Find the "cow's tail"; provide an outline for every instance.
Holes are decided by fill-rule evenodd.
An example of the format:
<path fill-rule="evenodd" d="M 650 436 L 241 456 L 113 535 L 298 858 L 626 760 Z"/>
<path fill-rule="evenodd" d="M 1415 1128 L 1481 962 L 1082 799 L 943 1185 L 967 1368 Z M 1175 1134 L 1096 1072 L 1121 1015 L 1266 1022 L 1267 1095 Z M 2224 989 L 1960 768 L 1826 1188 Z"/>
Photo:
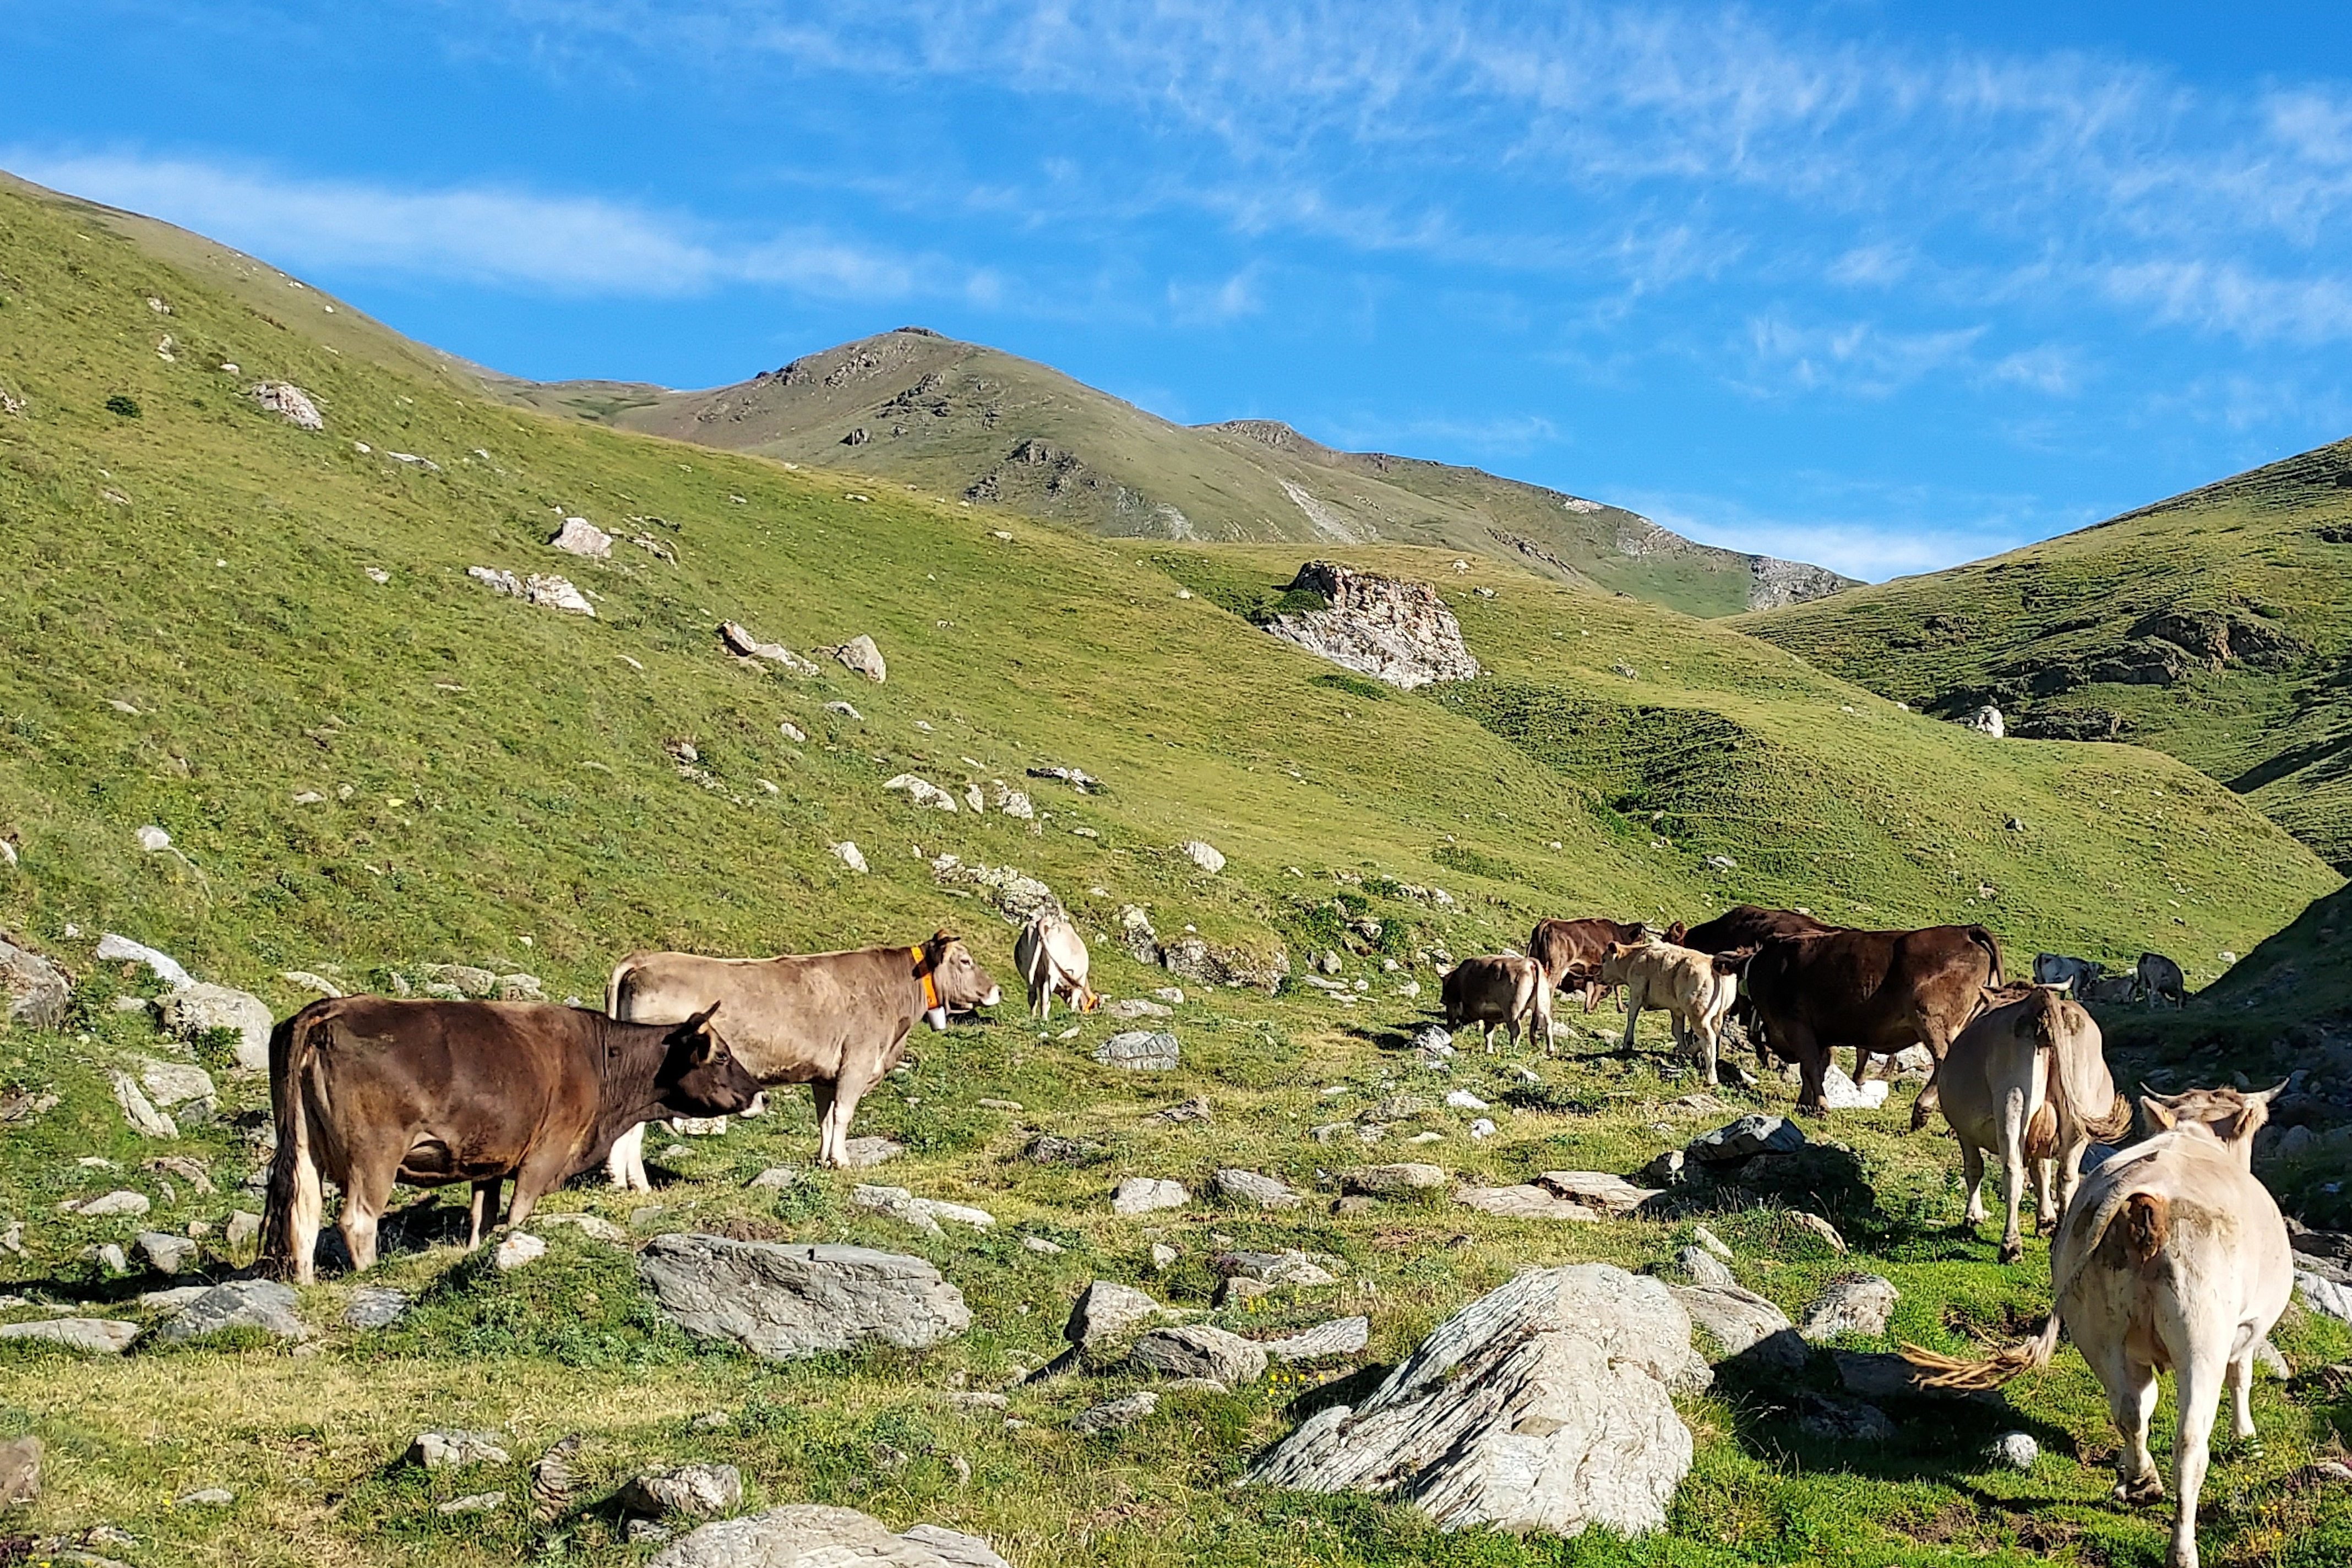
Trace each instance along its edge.
<path fill-rule="evenodd" d="M 297 1257 L 297 1214 L 305 1194 L 317 1194 L 320 1181 L 304 1103 L 302 1077 L 314 1053 L 310 1039 L 311 1010 L 306 1007 L 276 1025 L 269 1040 L 269 1072 L 276 1144 L 268 1179 L 259 1247 L 260 1268 L 270 1275 L 299 1274 L 305 1260 Z"/>
<path fill-rule="evenodd" d="M 2005 984 L 2002 952 L 1997 937 L 1982 925 L 1970 925 L 1965 929 L 1969 940 L 1987 953 L 1990 966 L 1989 987 L 1999 991 Z"/>
<path fill-rule="evenodd" d="M 2046 1086 L 2044 1101 L 2029 1128 L 2025 1153 L 2029 1159 L 2041 1160 L 2055 1156 L 2061 1121 L 2071 1121 L 2095 1142 L 2111 1145 L 2118 1142 L 2133 1125 L 2129 1101 L 2118 1092 L 2104 1112 L 2074 1102 L 2060 1055 L 2060 1037 L 2063 1024 L 2063 1005 L 2053 988 L 2040 988 L 2033 1026 Z"/>
<path fill-rule="evenodd" d="M 605 1009 L 608 1018 L 617 1021 L 625 1021 L 629 1015 L 623 1010 L 631 999 L 636 970 L 635 959 L 624 959 L 613 971 L 608 980 L 605 1000 Z"/>
<path fill-rule="evenodd" d="M 2052 1357 L 2062 1328 L 2062 1305 L 2099 1249 L 2107 1229 L 2119 1214 L 2125 1215 L 2132 1254 L 2144 1264 L 2162 1247 L 2168 1227 L 2168 1204 L 2164 1197 L 2141 1191 L 2110 1191 L 2084 1227 L 2074 1266 L 2063 1280 L 2053 1279 L 2053 1309 L 2039 1334 L 1976 1361 L 1964 1361 L 1906 1343 L 1901 1353 L 1921 1374 L 1916 1380 L 1924 1386 L 1972 1392 L 1998 1387 L 2022 1373 L 2045 1368 Z"/>

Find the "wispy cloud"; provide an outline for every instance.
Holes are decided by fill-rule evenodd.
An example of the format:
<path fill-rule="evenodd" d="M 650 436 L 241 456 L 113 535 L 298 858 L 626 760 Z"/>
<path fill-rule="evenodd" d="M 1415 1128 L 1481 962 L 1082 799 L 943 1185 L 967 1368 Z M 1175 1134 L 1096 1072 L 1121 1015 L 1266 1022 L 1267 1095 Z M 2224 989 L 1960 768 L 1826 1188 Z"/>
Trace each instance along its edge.
<path fill-rule="evenodd" d="M 1636 492 L 1620 501 L 1686 537 L 1728 548 L 1815 563 L 1867 582 L 1938 570 L 1969 560 L 1981 558 L 2095 520 L 2090 515 L 2053 514 L 2027 497 L 1937 497 L 1919 488 L 1824 484 L 1819 495 L 1791 500 L 1787 510 L 1760 510 L 1730 496 Z"/>
<path fill-rule="evenodd" d="M 820 296 L 883 300 L 985 289 L 986 279 L 931 258 L 902 256 L 813 231 L 773 235 L 748 243 L 719 239 L 691 217 L 589 197 L 558 197 L 499 186 L 405 190 L 362 183 L 289 177 L 260 167 L 125 154 L 58 153 L 22 148 L 0 152 L 0 163 L 53 188 L 159 217 L 256 252 L 281 265 L 365 274 L 421 276 L 583 295 L 670 296 L 698 293 L 730 282 L 772 286 Z"/>

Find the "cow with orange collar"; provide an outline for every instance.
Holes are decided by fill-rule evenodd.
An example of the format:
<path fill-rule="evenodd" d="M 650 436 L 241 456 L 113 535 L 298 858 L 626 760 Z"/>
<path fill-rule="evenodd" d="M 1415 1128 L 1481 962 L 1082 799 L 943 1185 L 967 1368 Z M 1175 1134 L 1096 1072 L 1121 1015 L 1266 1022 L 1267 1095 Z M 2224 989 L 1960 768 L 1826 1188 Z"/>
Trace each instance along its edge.
<path fill-rule="evenodd" d="M 820 1164 L 843 1166 L 851 1120 L 862 1097 L 898 1062 L 918 1018 L 945 1030 L 950 1014 L 1000 1003 L 1001 993 L 961 940 L 942 930 L 921 944 L 744 960 L 653 952 L 632 953 L 614 968 L 608 987 L 607 1012 L 616 1019 L 646 1023 L 684 1020 L 717 1002 L 726 1009 L 730 1047 L 746 1069 L 766 1085 L 809 1082 L 821 1123 Z M 646 1190 L 642 1125 L 615 1143 L 608 1166 L 616 1184 Z"/>

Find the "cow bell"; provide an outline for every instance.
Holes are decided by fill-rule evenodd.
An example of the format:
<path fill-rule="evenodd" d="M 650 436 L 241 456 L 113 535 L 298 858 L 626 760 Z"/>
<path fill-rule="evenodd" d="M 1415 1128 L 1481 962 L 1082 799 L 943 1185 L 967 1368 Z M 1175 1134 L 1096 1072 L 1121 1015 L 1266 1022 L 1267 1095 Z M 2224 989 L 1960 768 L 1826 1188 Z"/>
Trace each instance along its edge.
<path fill-rule="evenodd" d="M 945 1032 L 948 1027 L 948 1011 L 943 1005 L 926 1009 L 924 1016 L 926 1021 L 936 1032 Z"/>

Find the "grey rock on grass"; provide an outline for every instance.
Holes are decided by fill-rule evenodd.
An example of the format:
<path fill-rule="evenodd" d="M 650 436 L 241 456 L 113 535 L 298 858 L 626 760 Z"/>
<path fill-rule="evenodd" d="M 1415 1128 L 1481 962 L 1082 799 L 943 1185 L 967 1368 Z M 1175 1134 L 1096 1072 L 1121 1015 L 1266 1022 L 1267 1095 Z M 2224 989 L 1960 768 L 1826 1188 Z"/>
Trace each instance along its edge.
<path fill-rule="evenodd" d="M 1152 1390 L 1142 1390 L 1091 1407 L 1072 1419 L 1072 1429 L 1082 1435 L 1091 1435 L 1109 1430 L 1123 1430 L 1132 1426 L 1156 1411 L 1160 1395 Z"/>
<path fill-rule="evenodd" d="M 120 1354 L 140 1335 L 140 1324 L 112 1320 L 70 1317 L 0 1325 L 0 1340 L 25 1340 L 53 1343 L 89 1354 Z"/>
<path fill-rule="evenodd" d="M 1256 1380 L 1265 1373 L 1268 1354 L 1263 1347 L 1225 1331 L 1206 1325 L 1194 1324 L 1152 1330 L 1138 1340 L 1130 1352 L 1130 1361 L 1160 1375 L 1174 1378 L 1204 1377 L 1230 1388 Z"/>
<path fill-rule="evenodd" d="M 1115 1281 L 1094 1279 L 1074 1304 L 1065 1330 L 1065 1339 L 1082 1349 L 1101 1342 L 1121 1339 L 1165 1312 L 1165 1309 L 1147 1293 Z"/>
<path fill-rule="evenodd" d="M 1891 1281 L 1875 1274 L 1847 1274 L 1833 1279 L 1807 1309 L 1800 1322 L 1799 1332 L 1806 1341 L 1819 1342 L 1843 1333 L 1883 1335 L 1899 1294 Z"/>
<path fill-rule="evenodd" d="M 268 1064 L 268 1038 L 275 1022 L 269 1006 L 253 994 L 222 985 L 198 983 L 168 993 L 156 1000 L 157 1017 L 166 1034 L 191 1045 L 215 1028 L 236 1030 L 235 1064 L 242 1070 L 266 1073 Z"/>
<path fill-rule="evenodd" d="M 676 1467 L 641 1470 L 622 1487 L 616 1500 L 625 1511 L 664 1519 L 708 1519 L 721 1516 L 740 1506 L 743 1487 L 740 1469 L 732 1464 L 692 1463 Z"/>
<path fill-rule="evenodd" d="M 814 1504 L 794 1504 L 704 1525 L 664 1546 L 650 1561 L 648 1568 L 1008 1568 L 982 1542 L 950 1531 L 895 1534 L 877 1520 L 852 1510 Z"/>
<path fill-rule="evenodd" d="M 306 1339 L 308 1331 L 294 1312 L 297 1298 L 293 1288 L 276 1281 L 252 1279 L 230 1282 L 214 1287 L 165 1321 L 158 1331 L 159 1337 L 171 1342 L 182 1342 L 233 1329 L 255 1329 L 277 1338 L 290 1340 Z"/>
<path fill-rule="evenodd" d="M 506 1464 L 511 1462 L 502 1434 L 458 1429 L 430 1429 L 418 1434 L 404 1455 L 404 1462 L 430 1471 L 478 1464 Z"/>
<path fill-rule="evenodd" d="M 71 984 L 64 972 L 43 956 L 0 939 L 0 1017 L 10 1024 L 36 1029 L 55 1029 L 64 1023 L 70 1001 Z"/>
<path fill-rule="evenodd" d="M 1138 1215 L 1161 1210 L 1182 1207 L 1189 1202 L 1190 1194 L 1181 1184 L 1171 1180 L 1129 1176 L 1120 1181 L 1113 1194 L 1112 1205 L 1115 1212 L 1125 1215 Z"/>
<path fill-rule="evenodd" d="M 1723 1347 L 1726 1359 L 1780 1376 L 1792 1376 L 1803 1370 L 1811 1352 L 1780 1309 L 1765 1298 L 1731 1284 L 1675 1287 L 1675 1294 L 1695 1324 Z"/>
<path fill-rule="evenodd" d="M 405 1313 L 412 1300 L 404 1291 L 387 1287 L 366 1286 L 355 1289 L 343 1312 L 343 1321 L 347 1326 L 364 1331 L 371 1331 L 387 1327 Z"/>
<path fill-rule="evenodd" d="M 1230 1201 L 1264 1209 L 1290 1208 L 1299 1206 L 1303 1201 L 1299 1195 L 1277 1178 L 1238 1168 L 1220 1168 L 1214 1174 L 1214 1182 L 1220 1193 Z"/>
<path fill-rule="evenodd" d="M 1103 1042 L 1093 1054 L 1097 1062 L 1134 1071 L 1173 1071 L 1181 1063 L 1181 1045 L 1174 1034 L 1164 1031 L 1132 1030 L 1115 1034 Z"/>
<path fill-rule="evenodd" d="M 673 1234 L 655 1237 L 639 1255 L 637 1268 L 664 1314 L 694 1334 L 730 1340 L 768 1359 L 788 1359 L 877 1342 L 914 1350 L 940 1344 L 968 1328 L 971 1318 L 960 1291 L 925 1260 L 854 1246 L 743 1242 L 709 1235 Z"/>

